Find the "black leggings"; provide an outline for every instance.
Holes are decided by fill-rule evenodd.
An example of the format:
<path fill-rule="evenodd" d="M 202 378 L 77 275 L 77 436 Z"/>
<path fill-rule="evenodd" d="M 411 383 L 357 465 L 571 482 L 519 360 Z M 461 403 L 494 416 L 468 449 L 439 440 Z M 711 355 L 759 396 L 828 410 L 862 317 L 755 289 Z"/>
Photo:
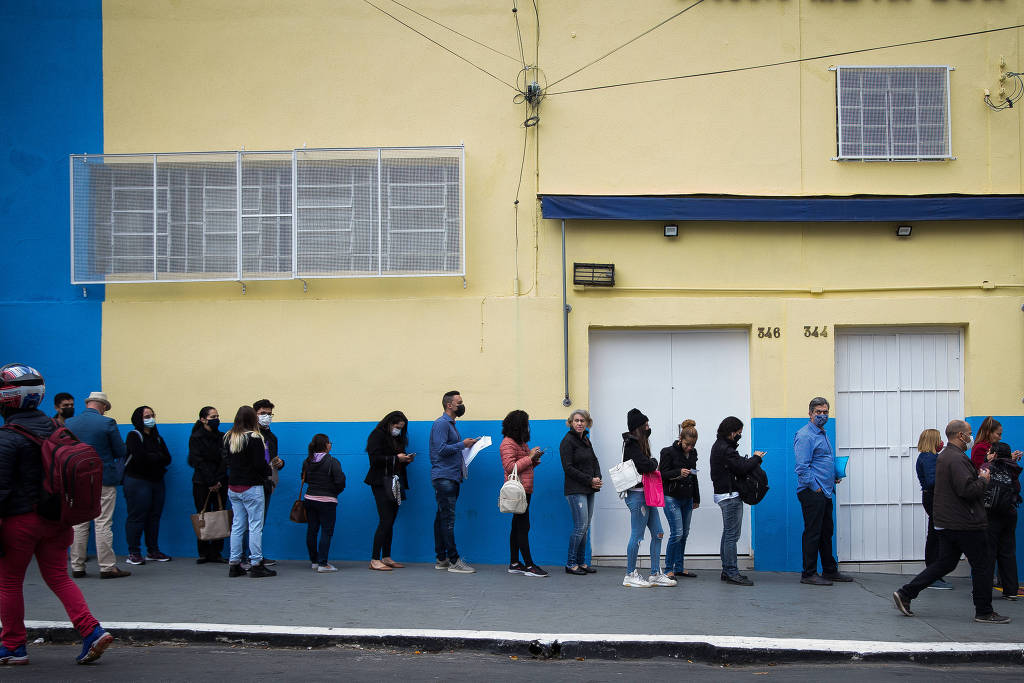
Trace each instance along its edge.
<path fill-rule="evenodd" d="M 528 535 L 530 527 L 529 504 L 532 494 L 527 493 L 527 509 L 521 514 L 513 514 L 509 539 L 510 551 L 510 565 L 518 562 L 521 553 L 523 564 L 528 567 L 534 564 L 530 552 Z"/>
<path fill-rule="evenodd" d="M 393 534 L 393 529 L 399 506 L 391 497 L 387 487 L 380 485 L 372 485 L 371 489 L 375 500 L 379 518 L 379 522 L 374 535 L 371 559 L 377 560 L 391 556 L 391 549 Z"/>

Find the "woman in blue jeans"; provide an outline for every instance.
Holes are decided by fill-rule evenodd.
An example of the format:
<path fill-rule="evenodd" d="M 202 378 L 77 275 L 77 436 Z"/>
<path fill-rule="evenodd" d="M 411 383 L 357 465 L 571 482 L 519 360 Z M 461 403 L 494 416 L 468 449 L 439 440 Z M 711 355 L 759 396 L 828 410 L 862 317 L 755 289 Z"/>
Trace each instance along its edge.
<path fill-rule="evenodd" d="M 567 421 L 569 430 L 562 440 L 559 448 L 562 467 L 564 472 L 564 492 L 573 522 L 573 530 L 569 540 L 568 555 L 565 572 L 572 575 L 586 575 L 597 571 L 586 563 L 586 545 L 594 508 L 594 495 L 602 486 L 599 463 L 589 437 L 589 428 L 593 425 L 590 413 L 582 408 L 572 411 Z"/>
<path fill-rule="evenodd" d="M 230 540 L 229 577 L 249 576 L 255 578 L 276 576 L 276 571 L 266 567 L 263 561 L 262 536 L 265 511 L 263 482 L 271 475 L 271 467 L 267 459 L 265 441 L 260 432 L 255 410 L 248 405 L 240 407 L 236 413 L 233 426 L 224 436 L 223 456 L 228 466 L 228 498 L 232 507 L 233 517 Z M 247 573 L 241 566 L 242 543 L 246 528 L 249 533 L 250 567 Z"/>
<path fill-rule="evenodd" d="M 627 490 L 625 500 L 631 516 L 631 534 L 627 548 L 627 572 L 621 585 L 629 587 L 676 586 L 676 581 L 660 573 L 660 559 L 663 531 L 657 508 L 647 507 L 642 484 Z M 647 416 L 634 407 L 627 415 L 627 432 L 623 433 L 623 461 L 632 460 L 639 474 L 654 472 L 658 467 L 657 460 L 651 457 L 649 439 L 651 432 Z M 645 580 L 636 569 L 638 553 L 645 527 L 651 531 L 650 550 L 651 573 Z"/>
<path fill-rule="evenodd" d="M 736 491 L 735 480 L 745 475 L 761 464 L 764 453 L 759 451 L 746 459 L 738 453 L 737 446 L 743 430 L 743 422 L 734 416 L 728 416 L 720 424 L 717 431 L 717 439 L 711 450 L 710 459 L 711 476 L 714 488 L 714 499 L 721 509 L 723 518 L 723 529 L 720 546 L 722 569 L 721 580 L 734 585 L 752 586 L 753 582 L 747 576 L 739 574 L 737 560 L 737 544 L 742 526 L 744 504 Z"/>
<path fill-rule="evenodd" d="M 698 437 L 694 420 L 689 419 L 680 423 L 678 439 L 670 446 L 662 449 L 659 462 L 665 497 L 665 515 L 670 527 L 668 544 L 666 550 L 666 576 L 673 578 L 696 578 L 696 574 L 686 571 L 684 567 L 685 548 L 690 526 L 692 511 L 700 506 L 700 496 L 696 470 L 698 456 L 694 447 Z"/>
<path fill-rule="evenodd" d="M 132 414 L 131 421 L 134 428 L 127 436 L 125 442 L 127 454 L 123 484 L 123 490 L 127 504 L 126 535 L 129 551 L 127 562 L 133 565 L 143 565 L 148 561 L 165 562 L 173 559 L 159 550 L 159 529 L 165 498 L 164 476 L 171 459 L 168 449 L 157 429 L 154 410 L 148 406 L 139 406 Z M 144 533 L 147 550 L 145 558 L 141 553 L 141 541 Z"/>

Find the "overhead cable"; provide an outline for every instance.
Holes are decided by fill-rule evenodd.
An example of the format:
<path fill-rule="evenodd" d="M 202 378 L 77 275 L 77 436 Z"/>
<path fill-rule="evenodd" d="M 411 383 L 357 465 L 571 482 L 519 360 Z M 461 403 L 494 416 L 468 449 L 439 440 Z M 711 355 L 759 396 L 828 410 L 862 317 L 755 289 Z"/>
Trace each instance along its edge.
<path fill-rule="evenodd" d="M 362 0 L 367 4 L 373 7 L 398 23 L 402 25 L 461 60 L 506 86 L 515 90 L 515 86 L 505 81 L 499 77 L 474 63 L 465 57 L 459 54 L 428 36 L 380 7 L 369 0 Z"/>
<path fill-rule="evenodd" d="M 430 17 L 396 0 L 391 0 L 392 3 L 396 4 L 436 25 L 497 54 L 505 57 L 514 61 L 519 61 L 514 56 L 510 55 L 477 40 L 433 19 Z"/>
<path fill-rule="evenodd" d="M 580 67 L 574 71 L 554 81 L 549 85 L 553 86 L 560 82 L 565 80 L 604 59 L 614 53 L 652 32 L 705 1 L 703 0 L 696 0 L 695 2 L 643 32 L 596 59 Z"/>
<path fill-rule="evenodd" d="M 979 35 L 1022 28 L 1024 24 L 1014 25 L 959 34 L 891 44 L 794 59 L 764 64 L 675 76 L 648 79 L 552 92 L 548 92 L 547 95 L 557 95 L 637 85 L 725 74 L 762 69 L 811 61 L 874 51 L 975 36 Z"/>

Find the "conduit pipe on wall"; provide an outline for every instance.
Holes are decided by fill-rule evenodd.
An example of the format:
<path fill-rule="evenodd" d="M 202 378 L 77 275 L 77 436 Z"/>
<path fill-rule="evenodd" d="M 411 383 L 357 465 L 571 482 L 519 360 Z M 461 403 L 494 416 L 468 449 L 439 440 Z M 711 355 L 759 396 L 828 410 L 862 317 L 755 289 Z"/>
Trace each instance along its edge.
<path fill-rule="evenodd" d="M 1003 288 L 1024 288 L 1024 284 L 995 284 L 987 282 L 976 284 L 919 286 L 915 285 L 833 288 L 776 288 L 754 287 L 702 287 L 638 286 L 632 287 L 615 285 L 615 291 L 642 292 L 682 292 L 705 293 L 713 292 L 736 293 L 790 293 L 811 294 L 877 292 L 964 290 L 979 289 L 988 291 Z M 605 287 L 584 287 L 585 290 L 593 290 L 608 291 Z"/>
<path fill-rule="evenodd" d="M 564 397 L 562 402 L 563 406 L 567 407 L 571 405 L 571 401 L 569 393 L 569 367 L 568 344 L 568 318 L 571 308 L 567 303 L 567 283 L 565 221 L 564 218 L 561 223 L 562 257 L 562 291 L 563 325 L 563 352 L 564 374 Z"/>

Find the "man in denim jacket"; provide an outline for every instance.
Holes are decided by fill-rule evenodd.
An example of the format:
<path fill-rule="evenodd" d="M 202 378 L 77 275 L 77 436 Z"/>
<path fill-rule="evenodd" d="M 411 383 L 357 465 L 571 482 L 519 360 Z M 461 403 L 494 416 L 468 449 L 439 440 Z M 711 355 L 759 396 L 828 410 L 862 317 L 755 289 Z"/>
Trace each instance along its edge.
<path fill-rule="evenodd" d="M 77 438 L 93 447 L 103 460 L 103 473 L 100 514 L 95 520 L 95 536 L 100 577 L 104 579 L 130 576 L 130 572 L 116 567 L 116 558 L 112 545 L 112 521 L 117 495 L 117 488 L 122 482 L 126 453 L 126 449 L 115 420 L 104 415 L 112 407 L 104 392 L 92 392 L 85 401 L 86 409 L 80 414 L 66 420 L 66 427 L 72 431 Z M 70 552 L 73 577 L 78 578 L 86 576 L 85 566 L 90 522 L 85 522 L 74 527 L 74 539 Z"/>
<path fill-rule="evenodd" d="M 830 585 L 834 582 L 851 582 L 852 578 L 840 573 L 832 548 L 833 522 L 833 505 L 835 486 L 839 481 L 835 475 L 835 455 L 824 429 L 828 419 L 830 405 L 825 398 L 817 397 L 809 402 L 809 421 L 794 436 L 795 471 L 797 478 L 797 494 L 801 505 L 805 527 L 802 538 L 802 552 L 803 562 L 801 583 L 812 585 Z M 820 554 L 822 574 L 816 573 Z"/>

